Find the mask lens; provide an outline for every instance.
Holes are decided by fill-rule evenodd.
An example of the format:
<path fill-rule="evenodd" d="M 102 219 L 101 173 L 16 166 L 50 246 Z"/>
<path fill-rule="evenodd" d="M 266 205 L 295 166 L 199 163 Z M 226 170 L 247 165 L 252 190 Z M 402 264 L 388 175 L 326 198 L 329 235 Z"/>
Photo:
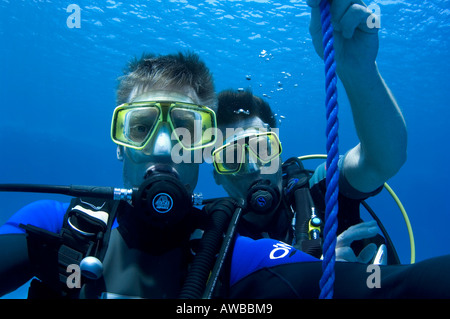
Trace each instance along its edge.
<path fill-rule="evenodd" d="M 192 149 L 206 146 L 214 141 L 214 135 L 212 129 L 216 128 L 215 121 L 215 117 L 213 112 L 199 107 L 194 107 L 190 105 L 177 104 L 170 112 L 170 117 L 173 127 L 175 135 L 182 144 L 184 148 Z"/>
<path fill-rule="evenodd" d="M 157 121 L 159 114 L 159 110 L 156 108 L 140 108 L 129 111 L 125 116 L 124 127 L 124 136 L 130 141 L 134 144 L 143 145 L 148 139 Z"/>
<path fill-rule="evenodd" d="M 281 150 L 280 142 L 275 134 L 269 133 L 264 133 L 249 138 L 248 145 L 249 150 L 264 164 L 270 162 L 274 158 L 280 154 Z"/>
<path fill-rule="evenodd" d="M 178 109 L 173 109 L 171 113 L 171 119 L 174 127 L 175 133 L 180 141 L 184 147 L 188 148 L 192 146 L 198 145 L 201 141 L 201 116 L 196 112 L 190 110 Z"/>
<path fill-rule="evenodd" d="M 227 145 L 219 149 L 213 153 L 214 164 L 216 168 L 219 173 L 233 173 L 238 172 L 242 163 L 242 146 L 238 144 L 234 144 L 230 145 Z"/>
<path fill-rule="evenodd" d="M 139 148 L 143 147 L 150 138 L 156 124 L 157 124 L 160 112 L 157 107 L 134 107 L 120 106 L 114 111 L 111 135 L 114 142 L 128 147 Z"/>

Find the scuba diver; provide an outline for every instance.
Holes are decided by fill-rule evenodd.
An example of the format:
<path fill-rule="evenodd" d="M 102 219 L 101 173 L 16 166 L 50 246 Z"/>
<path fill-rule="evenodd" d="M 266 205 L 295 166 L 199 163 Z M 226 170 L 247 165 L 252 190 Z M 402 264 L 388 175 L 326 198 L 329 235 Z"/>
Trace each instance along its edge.
<path fill-rule="evenodd" d="M 285 241 L 304 251 L 320 256 L 320 238 L 310 239 L 309 231 L 319 232 L 324 220 L 326 186 L 325 182 L 326 170 L 324 163 L 311 174 L 296 157 L 286 160 L 282 167 L 280 158 L 281 146 L 276 130 L 277 121 L 268 104 L 248 92 L 244 93 L 225 91 L 220 94 L 217 114 L 218 128 L 225 134 L 227 128 L 231 134 L 223 136 L 225 141 L 214 153 L 213 159 L 215 168 L 214 175 L 217 184 L 222 185 L 229 195 L 247 206 L 248 213 L 243 216 L 240 226 L 242 234 L 254 238 L 269 237 Z M 406 160 L 407 136 L 405 121 L 396 101 L 378 70 L 376 59 L 378 51 L 378 29 L 369 27 L 366 22 L 371 14 L 362 1 L 332 1 L 330 7 L 335 50 L 336 70 L 350 103 L 354 124 L 360 142 L 339 159 L 339 191 L 338 234 L 352 226 L 360 223 L 359 208 L 361 201 L 378 193 L 386 181 L 397 173 Z M 312 9 L 311 13 L 310 30 L 314 47 L 319 56 L 323 58 L 322 30 L 319 5 L 321 0 L 308 0 L 308 4 Z M 360 232 L 365 228 L 369 237 L 373 236 L 371 224 L 362 224 L 357 228 Z M 263 145 L 262 150 L 250 144 L 259 142 Z M 298 116 L 299 125 L 307 125 Z M 245 132 L 232 132 L 239 127 Z M 359 243 L 359 251 L 366 245 Z M 371 244 L 367 248 L 375 253 Z M 374 238 L 380 244 L 381 238 Z M 297 224 L 291 228 L 292 221 Z M 237 159 L 232 157 L 237 152 Z"/>
<path fill-rule="evenodd" d="M 325 217 L 325 202 L 324 198 L 326 189 L 324 163 L 314 171 L 307 170 L 298 158 L 290 158 L 282 164 L 281 160 L 282 146 L 278 136 L 277 122 L 269 104 L 249 91 L 238 91 L 226 90 L 219 93 L 218 98 L 217 121 L 220 132 L 228 132 L 223 144 L 215 149 L 212 156 L 214 167 L 213 175 L 217 184 L 222 185 L 229 195 L 246 208 L 238 226 L 239 234 L 255 239 L 264 238 L 273 238 L 293 245 L 294 247 L 318 258 L 323 254 L 321 249 L 323 224 Z M 376 253 L 376 245 L 367 241 L 359 241 L 353 244 L 361 254 L 358 259 L 351 251 L 350 245 L 353 241 L 376 237 L 374 240 L 379 246 L 385 242 L 377 233 L 379 231 L 374 222 L 361 223 L 359 207 L 362 200 L 379 192 L 382 188 L 378 187 L 373 192 L 365 194 L 354 189 L 341 174 L 340 182 L 338 234 L 343 233 L 339 238 L 346 238 L 346 246 L 341 246 L 338 242 L 338 260 L 370 262 Z M 338 163 L 343 166 L 344 157 Z"/>
<path fill-rule="evenodd" d="M 400 265 L 394 251 L 388 251 L 388 258 L 379 258 L 375 245 L 384 243 L 374 221 L 362 223 L 359 214 L 359 207 L 362 200 L 378 193 L 386 181 L 397 173 L 406 159 L 407 132 L 402 114 L 392 94 L 379 73 L 375 60 L 378 49 L 377 29 L 370 28 L 365 22 L 371 15 L 362 1 L 332 1 L 330 10 L 334 29 L 336 71 L 343 84 L 349 100 L 355 126 L 360 143 L 339 158 L 339 204 L 334 291 L 334 298 L 450 298 L 449 254 L 408 265 Z M 310 173 L 297 158 L 288 159 L 282 164 L 280 155 L 282 150 L 276 127 L 276 120 L 268 104 L 248 92 L 225 91 L 219 94 L 217 116 L 219 131 L 223 133 L 223 144 L 217 146 L 213 153 L 214 175 L 217 184 L 222 185 L 229 195 L 246 208 L 237 227 L 239 234 L 255 239 L 262 238 L 273 238 L 284 241 L 316 258 L 321 254 L 321 227 L 323 220 L 326 168 L 324 163 Z M 295 262 L 266 268 L 262 267 L 232 285 L 230 297 L 235 298 L 250 296 L 257 298 L 316 298 L 319 294 L 317 283 L 321 277 L 320 262 Z M 307 0 L 308 5 L 312 8 L 310 30 L 316 52 L 323 58 L 319 0 Z M 379 264 L 380 276 L 379 286 L 374 287 L 369 284 L 367 273 L 371 262 Z M 262 261 L 249 249 L 246 256 L 233 252 L 233 261 L 255 258 L 255 264 Z M 273 290 L 262 289 L 261 281 L 272 286 Z M 363 239 L 358 248 L 351 242 Z M 285 251 L 290 257 L 293 248 Z M 297 118 L 300 125 L 305 122 Z"/>
<path fill-rule="evenodd" d="M 174 160 L 184 152 L 191 156 L 195 150 L 204 148 L 214 142 L 213 131 L 216 127 L 215 112 L 207 106 L 214 108 L 216 104 L 213 80 L 209 70 L 196 54 L 188 53 L 160 56 L 145 53 L 140 60 L 133 60 L 119 81 L 117 96 L 118 107 L 114 110 L 110 136 L 117 145 L 117 158 L 123 162 L 123 186 L 136 191 L 140 200 L 130 205 L 128 201 L 107 200 L 100 198 L 76 198 L 69 204 L 52 201 L 39 201 L 32 203 L 20 210 L 0 229 L 1 259 L 5 261 L 0 267 L 0 291 L 2 295 L 17 288 L 35 276 L 29 291 L 29 297 L 46 298 L 60 297 L 83 298 L 111 298 L 123 296 L 150 298 L 174 298 L 178 296 L 190 261 L 189 237 L 195 229 L 204 227 L 207 220 L 204 212 L 192 206 L 191 197 L 198 180 L 199 162 Z M 79 265 L 87 278 L 80 289 L 67 288 L 66 282 L 71 273 L 66 271 L 69 265 Z"/>

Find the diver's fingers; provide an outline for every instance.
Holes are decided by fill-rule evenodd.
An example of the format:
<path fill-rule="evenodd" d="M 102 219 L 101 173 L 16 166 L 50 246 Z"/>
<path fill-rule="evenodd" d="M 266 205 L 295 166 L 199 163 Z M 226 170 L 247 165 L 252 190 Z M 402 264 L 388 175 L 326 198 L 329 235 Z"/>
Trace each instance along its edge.
<path fill-rule="evenodd" d="M 343 25 L 346 29 L 346 33 L 347 35 L 351 29 L 351 34 L 353 34 L 353 29 L 358 26 L 362 17 L 357 16 L 361 13 L 361 9 L 365 5 L 359 0 L 354 1 L 350 0 L 340 0 L 338 1 L 332 1 L 330 6 L 331 20 L 335 31 L 342 31 Z M 311 8 L 310 34 L 317 34 L 321 33 L 321 17 L 320 6 L 321 0 L 312 0 L 308 0 L 307 3 Z M 354 19 L 359 19 L 355 26 L 351 26 Z M 329 1 L 327 0 L 322 0 L 323 1 Z M 340 20 L 345 19 L 342 21 Z"/>
<path fill-rule="evenodd" d="M 357 258 L 357 261 L 363 263 L 367 263 L 371 262 L 377 251 L 377 247 L 376 244 L 372 243 L 370 243 L 361 251 Z"/>
<path fill-rule="evenodd" d="M 338 0 L 334 1 L 328 0 L 307 0 L 307 5 L 310 6 L 313 12 L 316 10 L 319 12 L 319 18 L 320 16 L 320 5 L 322 1 L 329 1 L 331 5 L 330 6 L 331 19 L 333 23 L 333 24 L 341 19 L 349 8 L 354 4 L 358 4 L 359 5 L 364 6 L 364 3 L 360 0 Z"/>
<path fill-rule="evenodd" d="M 311 8 L 315 8 L 319 7 L 321 0 L 307 0 L 307 5 L 311 7 Z"/>
<path fill-rule="evenodd" d="M 353 34 L 355 29 L 358 27 L 363 31 L 371 33 L 377 33 L 377 28 L 372 27 L 373 21 L 371 20 L 376 19 L 376 15 L 372 15 L 372 10 L 367 8 L 363 1 L 359 0 L 342 0 L 336 1 L 330 1 L 331 5 L 330 10 L 333 27 L 336 31 L 342 31 L 345 38 L 350 38 Z M 321 1 L 329 1 L 327 0 L 307 0 L 307 4 L 311 7 L 311 18 L 314 23 L 314 30 L 319 29 L 320 27 L 320 5 Z"/>
<path fill-rule="evenodd" d="M 317 2 L 317 5 L 310 5 L 311 9 L 310 33 L 322 32 L 321 31 L 321 27 L 322 29 L 321 22 L 321 16 L 319 6 L 320 0 L 308 0 L 308 6 L 310 2 Z"/>
<path fill-rule="evenodd" d="M 365 222 L 349 227 L 346 231 L 342 232 L 337 238 L 336 247 L 340 247 L 349 246 L 353 241 L 363 239 L 374 237 L 379 231 L 376 221 L 372 220 L 374 221 Z"/>
<path fill-rule="evenodd" d="M 336 261 L 356 262 L 357 261 L 357 257 L 355 255 L 353 249 L 348 246 L 346 247 L 336 247 L 335 252 L 336 257 Z"/>
<path fill-rule="evenodd" d="M 371 18 L 372 12 L 366 6 L 358 4 L 352 4 L 345 12 L 335 25 L 335 29 L 341 31 L 344 38 L 352 38 L 354 33 L 357 28 L 364 32 L 371 33 L 375 33 L 379 30 L 376 28 L 369 28 L 369 20 L 373 19 Z"/>
<path fill-rule="evenodd" d="M 320 9 L 317 7 L 312 7 L 311 12 L 311 18 L 309 26 L 309 31 L 312 37 L 313 44 L 316 51 L 319 56 L 323 58 L 322 30 L 321 19 Z"/>

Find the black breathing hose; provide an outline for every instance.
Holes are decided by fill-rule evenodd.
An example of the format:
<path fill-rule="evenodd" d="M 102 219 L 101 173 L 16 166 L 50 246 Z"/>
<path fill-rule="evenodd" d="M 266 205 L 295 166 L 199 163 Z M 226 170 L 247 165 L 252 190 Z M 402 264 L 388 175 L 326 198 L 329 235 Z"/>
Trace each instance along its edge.
<path fill-rule="evenodd" d="M 87 186 L 81 185 L 54 185 L 32 184 L 0 184 L 0 191 L 19 192 L 47 193 L 67 195 L 71 196 L 80 197 L 95 197 L 99 198 L 112 199 L 114 196 L 114 187 Z"/>
<path fill-rule="evenodd" d="M 228 226 L 232 215 L 235 208 L 233 203 L 229 200 L 221 200 L 214 204 L 210 213 L 210 219 L 200 244 L 199 250 L 195 256 L 192 263 L 188 274 L 180 294 L 178 298 L 185 299 L 197 299 L 201 298 L 206 286 L 207 281 L 222 243 L 224 233 Z"/>

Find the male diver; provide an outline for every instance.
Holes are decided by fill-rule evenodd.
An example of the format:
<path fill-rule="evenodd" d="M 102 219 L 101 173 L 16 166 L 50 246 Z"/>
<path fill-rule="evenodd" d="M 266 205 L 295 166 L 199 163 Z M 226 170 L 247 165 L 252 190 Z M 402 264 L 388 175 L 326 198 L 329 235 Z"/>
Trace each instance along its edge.
<path fill-rule="evenodd" d="M 376 30 L 369 29 L 364 23 L 370 15 L 361 1 L 333 1 L 331 5 L 332 20 L 334 24 L 337 70 L 350 102 L 360 143 L 340 158 L 339 224 L 336 252 L 336 278 L 334 292 L 334 298 L 450 298 L 448 267 L 450 256 L 442 256 L 411 265 L 398 265 L 398 260 L 390 260 L 388 265 L 380 265 L 381 275 L 379 286 L 370 288 L 367 280 L 367 263 L 372 261 L 375 253 L 374 244 L 361 244 L 358 250 L 365 247 L 357 257 L 351 245 L 354 240 L 374 237 L 379 232 L 374 222 L 360 223 L 359 208 L 361 200 L 378 193 L 384 182 L 394 175 L 406 160 L 406 128 L 403 117 L 392 95 L 378 71 L 375 61 L 378 48 Z M 282 150 L 276 127 L 276 121 L 268 103 L 248 92 L 223 91 L 219 94 L 217 116 L 219 131 L 223 133 L 223 144 L 218 146 L 213 153 L 214 175 L 216 182 L 224 187 L 228 194 L 245 206 L 246 210 L 238 226 L 239 233 L 254 238 L 275 238 L 291 244 L 300 250 L 315 256 L 320 257 L 320 223 L 324 221 L 325 169 L 324 163 L 313 172 L 306 171 L 301 162 L 295 158 L 289 159 L 282 165 L 280 154 Z M 250 294 L 257 298 L 269 297 L 284 298 L 314 298 L 319 295 L 316 283 L 322 274 L 318 262 L 302 262 L 261 269 L 242 279 L 232 286 L 231 297 L 242 297 Z M 316 51 L 322 56 L 320 13 L 318 7 L 321 0 L 311 0 L 307 3 L 313 8 L 310 29 Z M 260 282 L 265 282 L 275 288 L 270 291 L 253 288 Z M 284 285 L 290 288 L 274 289 Z M 235 252 L 232 259 L 237 260 Z"/>
<path fill-rule="evenodd" d="M 222 185 L 230 196 L 247 204 L 251 212 L 245 215 L 241 224 L 242 233 L 255 238 L 266 236 L 295 243 L 296 247 L 316 250 L 317 245 L 308 238 L 309 225 L 304 225 L 311 220 L 318 220 L 294 211 L 303 209 L 306 201 L 309 210 L 317 210 L 317 215 L 324 222 L 325 165 L 318 167 L 311 179 L 301 163 L 294 159 L 289 159 L 282 170 L 280 157 L 281 145 L 275 130 L 277 122 L 268 104 L 248 93 L 223 92 L 219 95 L 218 122 L 220 131 L 225 134 L 228 127 L 230 134 L 224 136 L 225 143 L 214 153 L 215 169 L 214 174 L 216 182 Z M 339 161 L 339 233 L 360 222 L 359 209 L 361 200 L 377 194 L 385 182 L 396 174 L 406 160 L 407 134 L 404 118 L 394 98 L 379 72 L 376 63 L 378 48 L 378 28 L 370 28 L 366 23 L 371 13 L 361 1 L 332 1 L 330 9 L 334 30 L 334 39 L 336 71 L 345 89 L 351 108 L 355 127 L 360 143 L 348 151 Z M 312 7 L 310 31 L 316 52 L 323 58 L 322 38 L 319 6 L 320 0 L 309 0 L 308 5 Z M 261 149 L 265 155 L 257 154 L 257 149 L 249 144 L 266 137 L 267 149 Z M 365 229 L 369 237 L 372 233 L 370 224 L 359 225 L 359 230 Z M 294 217 L 299 227 L 291 228 L 291 222 Z M 239 153 L 237 160 L 233 160 L 232 150 Z M 234 128 L 242 128 L 244 132 L 234 134 Z M 286 178 L 283 186 L 282 173 Z M 236 164 L 242 160 L 248 163 Z M 262 170 L 258 168 L 258 163 L 262 165 Z"/>
<path fill-rule="evenodd" d="M 219 93 L 218 98 L 217 121 L 220 132 L 229 132 L 222 145 L 214 150 L 212 158 L 215 170 L 213 172 L 216 183 L 223 186 L 229 195 L 247 208 L 238 225 L 239 234 L 256 239 L 267 237 L 277 239 L 290 244 L 297 248 L 317 257 L 321 257 L 321 233 L 325 216 L 325 206 L 324 197 L 326 189 L 324 163 L 313 172 L 305 169 L 301 161 L 296 158 L 290 158 L 283 165 L 281 160 L 282 146 L 278 134 L 277 122 L 268 103 L 248 91 L 237 91 L 227 90 Z M 370 194 L 355 191 L 342 175 L 339 200 L 339 234 L 337 246 L 338 260 L 369 262 L 375 256 L 376 246 L 373 242 L 366 246 L 360 256 L 356 257 L 349 245 L 354 241 L 375 237 L 379 230 L 374 222 L 361 223 L 359 207 L 362 200 L 378 192 L 379 188 Z M 358 252 L 364 247 L 367 242 L 358 242 Z M 379 236 L 375 242 L 383 243 Z M 345 159 L 340 158 L 340 167 Z M 314 228 L 310 223 L 317 223 Z"/>
<path fill-rule="evenodd" d="M 73 298 L 109 298 L 120 296 L 151 298 L 174 298 L 178 296 L 190 262 L 189 237 L 196 227 L 202 227 L 206 218 L 201 211 L 192 207 L 190 196 L 197 183 L 199 164 L 188 161 L 174 161 L 181 151 L 190 154 L 211 144 L 214 136 L 207 129 L 215 129 L 216 124 L 214 110 L 216 100 L 212 76 L 209 70 L 196 54 L 180 54 L 160 56 L 145 54 L 140 60 L 131 61 L 124 75 L 120 77 L 117 98 L 118 107 L 114 111 L 111 132 L 113 141 L 117 144 L 117 158 L 123 162 L 123 184 L 129 189 L 138 188 L 145 182 L 145 196 L 149 197 L 161 188 L 167 190 L 146 207 L 146 203 L 129 205 L 128 203 L 102 200 L 94 201 L 82 198 L 70 205 L 53 201 L 40 201 L 32 203 L 17 212 L 0 230 L 1 259 L 0 274 L 0 293 L 4 294 L 13 290 L 35 276 L 30 289 L 30 296 L 39 298 L 67 296 Z M 64 280 L 60 283 L 56 277 L 70 274 L 64 268 L 71 264 L 80 264 L 81 258 L 103 248 L 107 248 L 101 257 L 100 273 L 95 275 L 97 261 L 91 258 L 92 277 L 101 277 L 101 280 L 88 280 L 78 289 L 67 289 Z M 57 248 L 52 250 L 43 249 L 52 245 Z M 111 225 L 112 215 L 116 221 Z M 107 227 L 113 228 L 108 234 Z"/>

